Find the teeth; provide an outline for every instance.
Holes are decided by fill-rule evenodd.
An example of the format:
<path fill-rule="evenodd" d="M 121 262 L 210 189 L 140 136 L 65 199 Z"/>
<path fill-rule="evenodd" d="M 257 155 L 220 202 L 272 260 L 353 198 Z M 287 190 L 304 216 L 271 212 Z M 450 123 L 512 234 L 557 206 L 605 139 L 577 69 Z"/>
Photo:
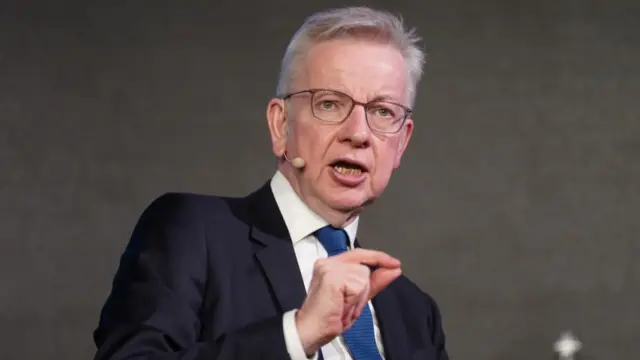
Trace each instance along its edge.
<path fill-rule="evenodd" d="M 348 168 L 340 166 L 334 166 L 334 169 L 340 173 L 342 174 L 349 175 L 358 175 L 362 173 L 362 170 L 357 168 Z"/>

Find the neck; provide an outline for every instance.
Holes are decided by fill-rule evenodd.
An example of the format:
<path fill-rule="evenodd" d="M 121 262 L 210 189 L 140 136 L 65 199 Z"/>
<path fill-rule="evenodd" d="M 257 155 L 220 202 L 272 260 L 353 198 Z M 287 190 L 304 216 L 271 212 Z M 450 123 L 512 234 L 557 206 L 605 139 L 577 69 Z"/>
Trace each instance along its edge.
<path fill-rule="evenodd" d="M 279 164 L 278 169 L 285 177 L 297 195 L 312 211 L 325 220 L 331 225 L 337 228 L 342 228 L 350 224 L 356 219 L 363 209 L 362 207 L 351 209 L 335 209 L 322 202 L 318 197 L 314 196 L 310 190 L 302 187 L 299 178 L 302 176 L 300 170 L 293 168 L 290 163 L 285 162 Z"/>

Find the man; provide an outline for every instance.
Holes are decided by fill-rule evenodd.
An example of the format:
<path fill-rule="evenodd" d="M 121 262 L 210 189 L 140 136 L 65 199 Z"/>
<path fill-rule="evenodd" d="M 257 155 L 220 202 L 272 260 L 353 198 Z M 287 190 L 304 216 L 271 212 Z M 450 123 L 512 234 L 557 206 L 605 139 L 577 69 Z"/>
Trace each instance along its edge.
<path fill-rule="evenodd" d="M 293 38 L 284 56 L 277 97 L 269 102 L 266 110 L 273 151 L 279 160 L 277 174 L 260 189 L 244 198 L 168 193 L 155 200 L 141 216 L 122 259 L 94 337 L 98 350 L 95 359 L 161 359 L 165 360 L 220 359 L 339 359 L 448 360 L 439 311 L 433 300 L 401 274 L 399 261 L 384 253 L 360 248 L 356 238 L 359 213 L 382 194 L 411 137 L 413 126 L 411 109 L 425 56 L 415 45 L 417 39 L 391 14 L 366 8 L 343 8 L 315 14 L 308 19 Z"/>

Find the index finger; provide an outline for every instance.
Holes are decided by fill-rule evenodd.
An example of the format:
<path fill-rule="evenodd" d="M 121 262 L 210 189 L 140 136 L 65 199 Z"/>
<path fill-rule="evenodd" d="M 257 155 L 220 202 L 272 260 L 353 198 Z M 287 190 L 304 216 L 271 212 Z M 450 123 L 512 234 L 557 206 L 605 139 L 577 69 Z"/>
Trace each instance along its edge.
<path fill-rule="evenodd" d="M 372 267 L 393 268 L 399 268 L 401 264 L 399 260 L 383 252 L 374 250 L 357 248 L 339 255 L 335 257 L 347 262 L 367 265 Z"/>

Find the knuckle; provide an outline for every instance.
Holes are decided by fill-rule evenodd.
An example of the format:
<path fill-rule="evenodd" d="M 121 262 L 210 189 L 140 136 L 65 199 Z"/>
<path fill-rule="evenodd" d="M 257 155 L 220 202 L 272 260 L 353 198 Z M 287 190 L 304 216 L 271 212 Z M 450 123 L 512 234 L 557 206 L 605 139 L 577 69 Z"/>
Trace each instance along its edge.
<path fill-rule="evenodd" d="M 360 294 L 364 291 L 365 291 L 367 287 L 367 283 L 359 280 L 357 279 L 352 280 L 354 281 L 350 281 L 345 284 L 347 288 L 349 293 L 354 294 Z"/>

